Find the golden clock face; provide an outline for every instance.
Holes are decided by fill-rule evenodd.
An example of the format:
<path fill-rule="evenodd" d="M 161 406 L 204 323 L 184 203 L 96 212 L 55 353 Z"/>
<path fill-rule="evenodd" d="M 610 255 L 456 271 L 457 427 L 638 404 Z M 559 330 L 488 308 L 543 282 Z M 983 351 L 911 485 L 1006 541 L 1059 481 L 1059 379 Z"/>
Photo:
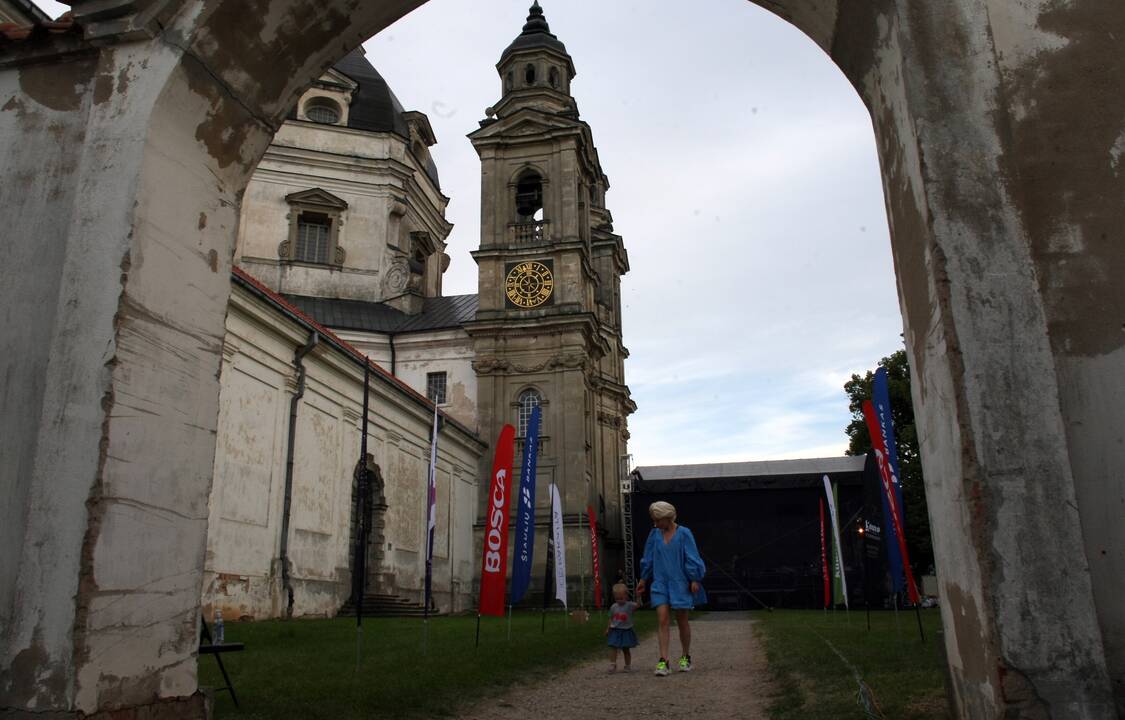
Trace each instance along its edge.
<path fill-rule="evenodd" d="M 525 308 L 533 308 L 544 304 L 550 299 L 553 292 L 554 282 L 552 270 L 548 263 L 536 261 L 526 261 L 510 266 L 506 277 L 505 290 L 506 296 L 509 302 L 518 307 Z"/>

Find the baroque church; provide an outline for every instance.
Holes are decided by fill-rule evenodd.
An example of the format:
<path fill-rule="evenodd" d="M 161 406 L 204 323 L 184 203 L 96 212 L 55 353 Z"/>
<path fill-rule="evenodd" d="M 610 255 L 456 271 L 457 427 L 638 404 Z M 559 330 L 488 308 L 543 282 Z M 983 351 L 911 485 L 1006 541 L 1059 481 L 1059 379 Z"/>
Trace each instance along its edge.
<path fill-rule="evenodd" d="M 261 161 L 243 197 L 223 355 L 219 419 L 203 596 L 206 610 L 222 609 L 226 617 L 333 616 L 344 607 L 351 590 L 358 511 L 374 529 L 366 547 L 364 591 L 385 601 L 421 603 L 425 571 L 426 485 L 434 407 L 438 412 L 437 519 L 433 568 L 434 601 L 441 612 L 463 612 L 475 606 L 491 445 L 507 422 L 517 427 L 516 466 L 532 409 L 541 407 L 535 579 L 543 577 L 549 516 L 547 484 L 557 482 L 563 499 L 571 605 L 591 602 L 591 562 L 586 508 L 594 509 L 602 571 L 610 579 L 623 562 L 621 483 L 627 468 L 627 417 L 636 409 L 624 379 L 620 287 L 629 259 L 604 202 L 609 183 L 571 91 L 575 64 L 535 1 L 521 31 L 497 62 L 501 96 L 468 137 L 482 160 L 481 235 L 473 257 L 478 267 L 478 294 L 443 296 L 442 277 L 449 264 L 447 203 L 430 150 L 437 140 L 425 114 L 406 110 L 359 48 L 337 63 L 303 94 Z M 357 510 L 353 476 L 361 446 L 364 369 L 370 363 L 367 447 L 377 470 L 373 502 Z"/>

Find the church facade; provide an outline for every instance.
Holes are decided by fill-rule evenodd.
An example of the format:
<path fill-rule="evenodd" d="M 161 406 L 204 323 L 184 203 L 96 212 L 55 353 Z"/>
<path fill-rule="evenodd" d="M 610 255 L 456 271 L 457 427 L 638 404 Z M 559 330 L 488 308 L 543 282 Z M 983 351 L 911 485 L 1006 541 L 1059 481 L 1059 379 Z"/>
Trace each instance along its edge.
<path fill-rule="evenodd" d="M 620 483 L 628 436 L 626 418 L 635 408 L 624 380 L 619 278 L 628 270 L 627 254 L 604 202 L 609 183 L 570 89 L 575 65 L 535 4 L 521 33 L 500 57 L 501 98 L 469 138 L 482 159 L 482 214 L 477 295 L 444 296 L 441 288 L 450 231 L 440 179 L 428 149 L 437 141 L 425 115 L 406 111 L 360 49 L 348 55 L 303 95 L 263 158 L 243 197 L 226 338 L 203 604 L 231 616 L 335 615 L 350 595 L 357 512 L 370 512 L 375 531 L 367 546 L 366 592 L 421 602 L 425 568 L 425 489 L 433 405 L 443 419 L 438 437 L 438 515 L 433 587 L 441 611 L 465 611 L 474 605 L 491 444 L 507 422 L 518 428 L 517 458 L 532 407 L 542 407 L 536 559 L 543 568 L 549 514 L 547 484 L 556 481 L 563 496 L 570 577 L 575 591 L 591 588 L 586 507 L 593 508 L 599 525 L 603 572 L 613 573 L 622 543 Z M 356 510 L 353 469 L 359 456 L 364 357 L 372 363 L 369 445 L 382 484 L 370 510 Z"/>

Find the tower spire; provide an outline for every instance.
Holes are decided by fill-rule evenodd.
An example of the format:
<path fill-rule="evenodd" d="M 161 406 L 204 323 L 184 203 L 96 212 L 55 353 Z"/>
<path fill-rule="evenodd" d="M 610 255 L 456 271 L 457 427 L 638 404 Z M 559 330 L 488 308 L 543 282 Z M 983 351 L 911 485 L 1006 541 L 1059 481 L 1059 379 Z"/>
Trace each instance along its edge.
<path fill-rule="evenodd" d="M 521 35 L 529 35 L 539 33 L 543 33 L 550 34 L 550 29 L 542 8 L 539 4 L 538 0 L 534 0 L 533 4 L 529 9 L 529 14 L 525 24 L 522 29 Z"/>

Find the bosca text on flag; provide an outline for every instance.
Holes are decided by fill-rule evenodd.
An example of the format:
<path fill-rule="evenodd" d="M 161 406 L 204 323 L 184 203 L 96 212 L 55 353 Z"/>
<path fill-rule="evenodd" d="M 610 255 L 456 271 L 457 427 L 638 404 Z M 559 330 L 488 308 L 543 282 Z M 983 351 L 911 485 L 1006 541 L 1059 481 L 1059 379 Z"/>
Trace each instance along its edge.
<path fill-rule="evenodd" d="M 488 496 L 482 565 L 479 613 L 483 615 L 504 616 L 509 513 L 515 430 L 509 423 L 502 428 L 497 444 Z"/>

